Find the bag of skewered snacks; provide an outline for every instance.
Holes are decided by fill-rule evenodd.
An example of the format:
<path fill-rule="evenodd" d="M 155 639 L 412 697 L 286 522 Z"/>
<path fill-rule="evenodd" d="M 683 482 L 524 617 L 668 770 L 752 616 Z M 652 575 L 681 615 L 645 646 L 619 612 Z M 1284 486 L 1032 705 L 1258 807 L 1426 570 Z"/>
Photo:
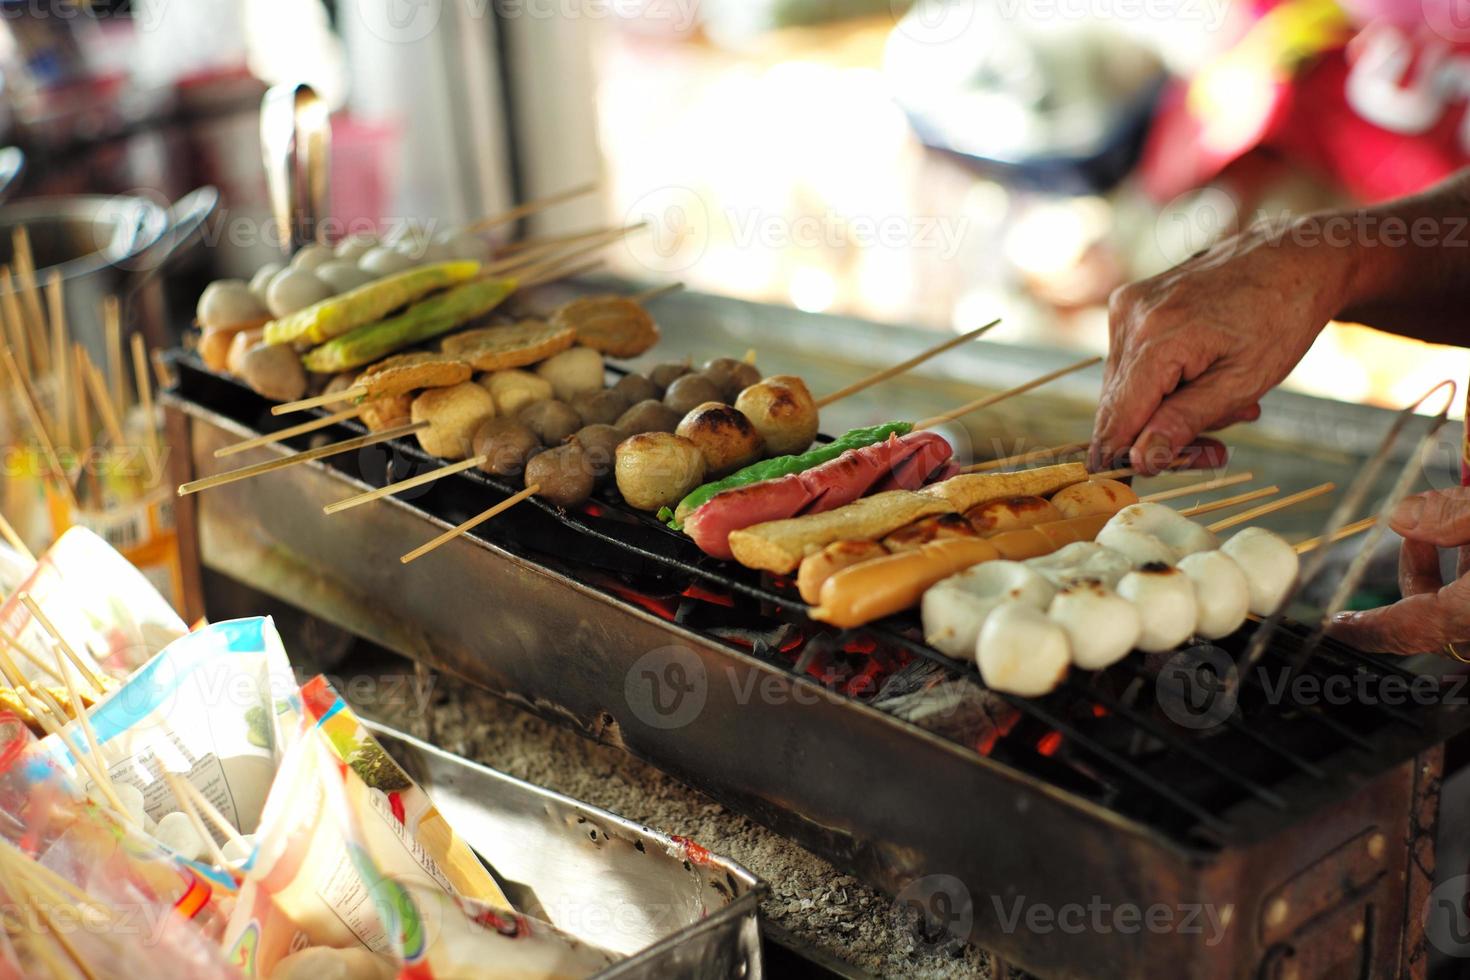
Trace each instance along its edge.
<path fill-rule="evenodd" d="M 88 799 L 15 718 L 0 712 L 0 889 L 10 917 L 26 915 L 27 928 L 10 932 L 0 950 L 0 976 L 86 976 L 135 980 L 139 977 L 188 978 L 226 978 L 239 976 L 225 961 L 217 942 L 223 931 L 228 899 L 211 881 L 193 872 L 109 810 Z"/>
<path fill-rule="evenodd" d="M 610 955 L 574 941 L 549 926 L 458 894 L 444 868 L 409 829 L 402 793 L 420 792 L 349 715 L 350 726 L 329 724 L 346 707 L 336 700 L 323 719 L 303 733 L 287 753 L 263 817 L 255 858 L 247 874 L 224 940 L 231 959 L 246 976 L 287 980 L 317 977 L 324 969 L 387 980 L 409 969 L 415 977 L 573 977 L 589 975 L 611 964 Z"/>
<path fill-rule="evenodd" d="M 254 833 L 277 769 L 277 703 L 271 689 L 286 655 L 270 618 L 254 618 L 212 624 L 176 640 L 87 712 L 103 767 L 115 787 L 131 786 L 140 798 L 140 822 L 146 827 L 161 826 L 172 832 L 179 806 L 165 774 L 175 774 L 193 786 L 241 835 Z M 92 779 L 79 767 L 74 754 L 90 749 L 76 721 L 41 742 L 62 767 L 95 793 Z M 164 835 L 183 859 L 208 859 L 207 843 L 181 829 L 177 838 Z"/>
<path fill-rule="evenodd" d="M 45 651 L 48 638 L 19 597 L 28 593 L 47 613 L 49 619 L 89 667 L 118 677 L 141 664 L 188 631 L 186 625 L 148 579 L 97 535 L 81 527 L 70 528 L 43 554 L 0 609 L 0 629 L 32 650 Z M 28 679 L 41 679 L 33 665 L 22 659 L 16 664 Z"/>

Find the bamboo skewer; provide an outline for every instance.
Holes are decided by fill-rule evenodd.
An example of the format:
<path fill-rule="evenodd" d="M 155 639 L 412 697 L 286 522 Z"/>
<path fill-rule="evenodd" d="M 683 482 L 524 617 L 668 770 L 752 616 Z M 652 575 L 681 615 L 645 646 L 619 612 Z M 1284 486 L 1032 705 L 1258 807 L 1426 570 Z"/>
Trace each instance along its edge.
<path fill-rule="evenodd" d="M 1370 516 L 1343 526 L 1326 539 L 1320 536 L 1314 537 L 1301 542 L 1294 546 L 1296 553 L 1300 555 L 1317 549 L 1325 544 L 1333 544 L 1368 530 L 1376 524 L 1378 519 L 1376 516 Z"/>
<path fill-rule="evenodd" d="M 294 413 L 339 402 L 366 398 L 370 393 L 370 389 L 365 386 L 353 386 L 349 388 L 271 406 L 271 414 L 276 416 Z"/>
<path fill-rule="evenodd" d="M 138 402 L 143 418 L 143 423 L 150 450 L 157 459 L 161 449 L 153 399 L 151 379 L 149 373 L 146 346 L 142 333 L 134 333 L 130 339 L 131 352 L 135 385 Z"/>
<path fill-rule="evenodd" d="M 575 265 L 553 268 L 540 273 L 535 277 L 519 283 L 519 288 L 526 289 L 573 277 L 590 271 L 604 264 L 605 259 L 598 257 Z"/>
<path fill-rule="evenodd" d="M 1130 467 L 1125 467 L 1091 473 L 1091 478 L 1098 479 L 1123 479 L 1141 476 L 1154 476 L 1176 471 L 1188 469 L 1196 462 L 1188 457 L 1178 457 L 1157 473 L 1153 474 L 1142 474 Z"/>
<path fill-rule="evenodd" d="M 53 371 L 53 388 L 57 427 L 57 439 L 64 446 L 75 447 L 69 389 L 71 381 L 70 356 L 61 279 L 54 271 L 47 281 L 46 293 L 51 329 L 51 360 Z"/>
<path fill-rule="evenodd" d="M 360 405 L 280 430 L 247 439 L 215 450 L 213 454 L 215 458 L 222 458 L 312 432 L 351 420 L 359 416 L 364 411 Z"/>
<path fill-rule="evenodd" d="M 570 246 L 582 246 L 603 247 L 647 228 L 647 224 L 639 222 L 631 225 L 602 228 L 567 237 L 564 241 L 533 247 L 511 257 L 484 265 L 479 274 L 480 278 L 507 273 L 551 259 L 559 252 L 566 250 Z"/>
<path fill-rule="evenodd" d="M 1048 373 L 1019 386 L 981 398 L 919 423 L 914 427 L 915 431 L 924 430 L 945 422 L 952 421 L 963 416 L 1032 390 L 1064 376 L 1086 369 L 1102 362 L 1102 357 L 1091 357 L 1066 367 Z"/>
<path fill-rule="evenodd" d="M 1208 525 L 1208 530 L 1214 533 L 1229 529 L 1294 505 L 1329 493 L 1336 489 L 1335 483 L 1327 482 L 1278 499 Z"/>
<path fill-rule="evenodd" d="M 38 656 L 25 647 L 15 638 L 4 632 L 0 632 L 0 642 L 12 651 L 21 656 L 30 664 L 48 675 L 58 684 L 64 683 L 64 679 L 57 671 Z M 13 668 L 14 664 L 4 653 L 0 653 L 0 657 L 5 657 L 5 661 Z M 24 675 L 17 670 L 16 674 L 23 679 Z"/>
<path fill-rule="evenodd" d="M 112 398 L 100 371 L 84 352 L 82 368 L 93 403 L 114 448 L 123 447 L 126 443 L 126 438 L 114 408 Z"/>
<path fill-rule="evenodd" d="M 323 507 L 324 514 L 331 515 L 402 491 L 419 487 L 445 477 L 482 465 L 488 461 L 489 456 L 484 454 L 441 467 L 429 472 L 328 504 Z"/>
<path fill-rule="evenodd" d="M 630 299 L 640 304 L 647 304 L 664 296 L 679 292 L 685 288 L 685 284 L 681 282 L 674 282 L 658 287 L 653 287 L 632 295 Z"/>
<path fill-rule="evenodd" d="M 212 854 L 218 866 L 222 868 L 229 868 L 230 864 L 213 834 L 206 826 L 202 818 L 195 808 L 193 800 L 182 787 L 188 783 L 172 772 L 164 772 L 163 777 L 166 784 L 172 792 L 179 807 Z"/>
<path fill-rule="evenodd" d="M 402 556 L 400 560 L 403 564 L 407 564 L 431 552 L 456 537 L 507 510 L 538 492 L 540 488 L 540 484 L 533 484 L 494 506 L 467 520 L 423 545 Z"/>
<path fill-rule="evenodd" d="M 57 454 L 55 446 L 48 433 L 38 404 L 10 349 L 6 346 L 0 354 L 15 386 L 19 391 L 24 412 L 47 458 L 53 477 L 61 487 L 73 510 L 79 505 L 74 491 Z"/>
<path fill-rule="evenodd" d="M 15 228 L 12 233 L 12 242 L 18 290 L 23 314 L 38 372 L 45 374 L 51 370 L 47 347 L 46 324 L 38 292 L 37 272 L 28 232 L 24 224 Z"/>
<path fill-rule="evenodd" d="M 1161 502 L 1238 485 L 1254 479 L 1254 473 L 1249 471 L 1235 475 L 1209 480 L 1168 490 L 1160 491 L 1139 498 L 1143 502 Z"/>
<path fill-rule="evenodd" d="M 934 346 L 905 361 L 865 377 L 819 399 L 815 403 L 817 408 L 821 409 L 842 399 L 896 376 L 904 373 L 932 358 L 979 337 L 999 324 L 1001 320 L 997 318 L 989 323 Z M 944 416 L 915 427 L 920 428 L 946 420 Z M 959 414 L 964 414 L 973 409 L 967 408 Z M 1036 383 L 1044 383 L 1049 377 Z M 975 404 L 976 408 L 983 406 Z"/>
<path fill-rule="evenodd" d="M 78 655 L 67 640 L 55 626 L 31 594 L 23 591 L 20 595 L 21 601 L 43 629 L 47 633 L 55 640 L 60 649 L 92 687 L 98 697 L 106 692 L 105 682 Z"/>
<path fill-rule="evenodd" d="M 34 563 L 37 559 L 2 512 L 0 515 L 0 535 L 8 545 L 28 562 Z"/>
<path fill-rule="evenodd" d="M 58 669 L 62 672 L 68 696 L 77 725 L 81 728 L 93 762 L 90 770 L 94 780 L 98 781 L 100 791 L 117 813 L 130 823 L 131 819 L 117 792 L 102 755 L 95 731 L 88 719 L 75 684 L 72 679 L 65 660 L 59 651 L 55 653 Z M 65 740 L 71 749 L 70 740 Z"/>
<path fill-rule="evenodd" d="M 249 850 L 251 846 L 240 833 L 204 794 L 201 790 L 186 778 L 176 773 L 168 773 L 178 781 L 178 785 L 190 799 L 199 813 L 218 829 L 227 841 Z"/>
<path fill-rule="evenodd" d="M 122 330 L 120 304 L 116 296 L 110 295 L 103 300 L 103 314 L 106 356 L 106 376 L 113 409 L 118 416 L 125 416 L 127 403 L 125 392 L 122 346 Z"/>
<path fill-rule="evenodd" d="M 510 223 L 565 202 L 596 192 L 601 187 L 601 181 L 593 181 L 566 190 L 526 202 L 501 213 L 483 218 L 465 227 L 462 233 L 476 235 L 505 224 Z"/>
<path fill-rule="evenodd" d="M 196 480 L 179 486 L 177 491 L 178 495 L 183 496 L 257 476 L 293 465 L 316 460 L 363 448 L 420 431 L 431 424 L 428 419 L 300 452 L 292 455 L 255 464 Z"/>
<path fill-rule="evenodd" d="M 961 469 L 961 473 L 973 473 L 990 472 L 1040 460 L 1056 459 L 1085 450 L 1090 446 L 1090 442 L 1077 442 L 1032 451 L 1003 458 L 976 463 Z"/>
<path fill-rule="evenodd" d="M 29 372 L 32 368 L 32 361 L 29 349 L 28 336 L 13 288 L 13 282 L 10 265 L 0 266 L 0 315 L 3 319 L 8 342 L 15 353 L 18 360 Z"/>
<path fill-rule="evenodd" d="M 1201 515 L 1274 496 L 1280 492 L 1279 486 L 1272 485 L 1218 500 L 1195 505 L 1178 511 L 1181 516 L 1192 517 Z"/>

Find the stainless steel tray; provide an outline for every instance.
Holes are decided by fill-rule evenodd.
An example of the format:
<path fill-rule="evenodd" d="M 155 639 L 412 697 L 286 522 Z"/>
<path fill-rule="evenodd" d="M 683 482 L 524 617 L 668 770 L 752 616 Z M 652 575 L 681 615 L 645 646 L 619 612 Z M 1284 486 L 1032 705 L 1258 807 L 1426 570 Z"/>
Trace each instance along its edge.
<path fill-rule="evenodd" d="M 737 978 L 759 980 L 762 970 L 757 910 L 765 886 L 741 866 L 684 841 L 661 834 L 604 811 L 464 759 L 385 726 L 366 722 L 387 751 L 421 784 L 459 835 L 496 870 L 515 903 L 577 938 L 629 957 L 596 976 L 601 980 L 644 978 Z"/>

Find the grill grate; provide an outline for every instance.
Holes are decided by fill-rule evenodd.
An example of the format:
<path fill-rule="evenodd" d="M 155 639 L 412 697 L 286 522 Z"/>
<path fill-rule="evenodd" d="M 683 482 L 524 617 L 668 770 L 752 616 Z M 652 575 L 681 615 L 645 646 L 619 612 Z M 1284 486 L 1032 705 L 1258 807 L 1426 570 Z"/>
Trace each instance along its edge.
<path fill-rule="evenodd" d="M 1299 699 L 1293 687 L 1273 695 L 1256 669 L 1245 673 L 1237 708 L 1206 733 L 1183 727 L 1158 710 L 1158 673 L 1134 656 L 1085 680 L 1072 676 L 1053 695 L 1034 700 L 989 692 L 1026 721 L 998 738 L 992 751 L 976 755 L 987 764 L 1006 765 L 1167 833 L 1182 844 L 1209 849 L 1269 831 L 1324 795 L 1351 789 L 1354 753 L 1370 773 L 1443 739 L 1446 729 L 1461 726 L 1378 702 L 1326 706 Z M 494 522 L 471 534 L 598 585 L 616 597 L 679 596 L 657 613 L 800 676 L 817 660 L 810 637 L 832 637 L 834 630 L 813 622 L 788 586 L 732 564 L 708 558 L 686 537 L 607 494 L 572 514 L 533 498 L 525 502 L 541 519 Z M 213 374 L 190 358 L 179 358 L 179 395 L 259 431 L 279 430 L 295 420 L 269 416 L 268 403 L 230 379 Z M 936 664 L 947 677 L 985 690 L 975 664 L 957 662 L 922 643 L 912 614 L 839 635 L 833 649 L 866 637 L 884 650 Z M 413 504 L 446 521 L 459 520 L 520 488 L 473 469 L 430 485 Z M 1318 681 L 1364 674 L 1410 680 L 1418 675 L 1328 640 L 1305 667 Z M 1284 673 L 1309 636 L 1305 627 L 1287 622 L 1277 630 L 1266 658 Z M 740 639 L 759 623 L 792 624 L 808 640 L 791 654 L 784 643 Z M 358 453 L 325 460 L 322 464 L 377 486 L 412 473 L 365 474 Z M 409 442 L 391 445 L 395 458 L 419 473 L 440 463 Z M 1250 625 L 1217 646 L 1239 664 L 1254 627 Z M 339 425 L 342 435 L 365 431 L 358 422 Z M 694 585 L 707 597 L 698 601 L 683 596 Z M 1053 739 L 1050 753 L 1038 750 L 1038 737 Z M 308 436 L 287 442 L 303 449 Z M 718 605 L 720 619 L 705 611 Z"/>

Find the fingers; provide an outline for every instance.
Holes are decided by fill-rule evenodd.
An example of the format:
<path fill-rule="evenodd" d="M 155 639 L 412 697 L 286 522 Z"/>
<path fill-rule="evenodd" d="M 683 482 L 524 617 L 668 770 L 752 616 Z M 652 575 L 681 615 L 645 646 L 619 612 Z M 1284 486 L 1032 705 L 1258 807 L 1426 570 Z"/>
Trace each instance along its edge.
<path fill-rule="evenodd" d="M 1329 626 L 1328 634 L 1365 651 L 1399 654 L 1442 653 L 1449 642 L 1461 642 L 1470 637 L 1470 579 L 1460 579 L 1439 590 L 1410 596 L 1392 605 L 1364 612 L 1340 613 Z"/>
<path fill-rule="evenodd" d="M 1398 574 L 1401 594 L 1406 597 L 1436 592 L 1443 587 L 1439 549 L 1432 544 L 1406 539 L 1401 543 Z"/>
<path fill-rule="evenodd" d="M 1158 358 L 1145 351 L 1141 355 L 1126 357 L 1106 381 L 1096 415 L 1090 460 L 1093 469 L 1105 468 L 1130 446 L 1136 436 L 1161 403 L 1164 397 L 1178 382 L 1180 367 L 1160 362 Z"/>
<path fill-rule="evenodd" d="M 1456 547 L 1470 543 L 1470 488 L 1455 487 L 1442 490 L 1434 490 L 1410 496 L 1399 503 L 1390 517 L 1390 527 L 1405 538 L 1441 547 Z"/>
<path fill-rule="evenodd" d="M 1215 373 L 1205 375 L 1166 396 L 1148 420 L 1131 450 L 1129 463 L 1139 472 L 1147 474 L 1155 473 L 1167 466 L 1179 450 L 1223 415 L 1227 416 L 1237 411 L 1231 404 L 1235 396 L 1225 374 Z"/>
<path fill-rule="evenodd" d="M 1262 411 L 1258 402 L 1231 412 L 1207 426 L 1206 431 L 1213 431 L 1226 428 L 1235 424 L 1252 422 L 1256 421 L 1261 417 Z"/>

